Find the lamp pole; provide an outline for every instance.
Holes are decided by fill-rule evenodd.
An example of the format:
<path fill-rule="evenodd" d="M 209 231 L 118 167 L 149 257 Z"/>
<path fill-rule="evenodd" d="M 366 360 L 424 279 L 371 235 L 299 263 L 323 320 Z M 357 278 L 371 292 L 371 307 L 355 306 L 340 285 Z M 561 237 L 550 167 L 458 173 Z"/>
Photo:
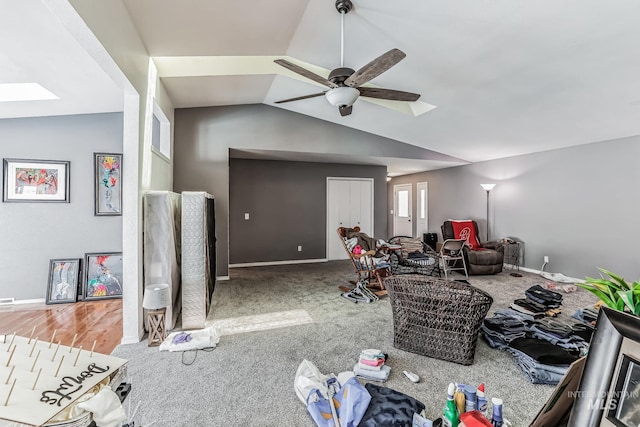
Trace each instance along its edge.
<path fill-rule="evenodd" d="M 487 231 L 486 230 L 487 238 L 486 240 L 488 243 L 489 239 L 489 195 L 490 191 L 494 188 L 496 184 L 479 184 L 481 185 L 483 189 L 485 189 L 487 197 L 486 207 L 487 211 L 486 215 L 487 223 L 486 227 Z"/>

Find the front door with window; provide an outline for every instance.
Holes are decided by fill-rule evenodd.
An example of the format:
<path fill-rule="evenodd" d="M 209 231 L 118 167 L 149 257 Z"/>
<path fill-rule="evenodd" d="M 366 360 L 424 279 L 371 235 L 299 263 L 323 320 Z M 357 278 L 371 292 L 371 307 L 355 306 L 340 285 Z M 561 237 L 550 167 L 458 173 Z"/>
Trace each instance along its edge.
<path fill-rule="evenodd" d="M 393 216 L 394 220 L 394 236 L 413 236 L 412 214 L 412 184 L 401 184 L 399 185 L 394 185 L 394 212 Z"/>

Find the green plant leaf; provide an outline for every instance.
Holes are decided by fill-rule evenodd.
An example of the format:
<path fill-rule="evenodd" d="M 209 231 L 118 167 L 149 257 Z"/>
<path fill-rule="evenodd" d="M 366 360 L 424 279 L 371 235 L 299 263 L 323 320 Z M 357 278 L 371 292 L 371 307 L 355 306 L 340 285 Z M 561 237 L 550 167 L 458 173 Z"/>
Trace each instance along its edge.
<path fill-rule="evenodd" d="M 576 285 L 583 288 L 597 296 L 601 300 L 608 306 L 612 308 L 617 310 L 617 304 L 611 299 L 609 295 L 598 288 L 588 284 L 576 283 Z"/>
<path fill-rule="evenodd" d="M 624 289 L 620 288 L 617 284 L 609 280 L 603 279 L 598 279 L 587 277 L 586 279 L 586 283 L 596 286 L 600 289 L 604 291 L 609 288 L 613 288 L 615 291 L 622 290 L 626 290 L 626 288 Z"/>
<path fill-rule="evenodd" d="M 630 289 L 630 287 L 628 283 L 620 276 L 607 270 L 602 268 L 598 268 L 599 270 L 607 275 L 612 278 L 615 283 L 616 283 L 622 288 L 626 290 Z"/>
<path fill-rule="evenodd" d="M 619 291 L 618 293 L 625 306 L 629 309 L 629 311 L 635 314 L 636 304 L 635 304 L 633 291 L 629 290 L 630 291 L 621 292 Z"/>

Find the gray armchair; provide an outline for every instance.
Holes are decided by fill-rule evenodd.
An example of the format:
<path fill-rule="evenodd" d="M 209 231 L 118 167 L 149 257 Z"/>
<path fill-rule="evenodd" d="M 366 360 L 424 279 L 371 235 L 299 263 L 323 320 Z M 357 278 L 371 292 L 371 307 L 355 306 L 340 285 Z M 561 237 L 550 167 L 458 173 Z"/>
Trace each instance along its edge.
<path fill-rule="evenodd" d="M 469 275 L 485 275 L 496 274 L 502 271 L 504 256 L 504 247 L 502 243 L 498 242 L 480 242 L 479 250 L 473 250 L 468 247 L 463 248 L 463 253 Z M 460 238 L 460 236 L 456 237 L 454 231 L 453 226 L 451 221 L 445 221 L 441 228 L 443 240 Z M 479 236 L 478 226 L 476 221 L 471 221 L 475 230 L 475 236 Z"/>

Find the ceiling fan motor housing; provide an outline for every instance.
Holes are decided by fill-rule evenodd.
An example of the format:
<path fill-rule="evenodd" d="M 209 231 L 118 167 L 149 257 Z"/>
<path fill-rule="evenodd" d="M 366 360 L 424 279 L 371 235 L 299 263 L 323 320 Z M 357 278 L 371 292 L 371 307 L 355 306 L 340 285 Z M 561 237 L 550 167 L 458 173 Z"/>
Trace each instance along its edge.
<path fill-rule="evenodd" d="M 333 69 L 328 76 L 328 80 L 339 86 L 345 86 L 344 81 L 356 71 L 347 67 L 338 67 L 340 68 Z"/>

